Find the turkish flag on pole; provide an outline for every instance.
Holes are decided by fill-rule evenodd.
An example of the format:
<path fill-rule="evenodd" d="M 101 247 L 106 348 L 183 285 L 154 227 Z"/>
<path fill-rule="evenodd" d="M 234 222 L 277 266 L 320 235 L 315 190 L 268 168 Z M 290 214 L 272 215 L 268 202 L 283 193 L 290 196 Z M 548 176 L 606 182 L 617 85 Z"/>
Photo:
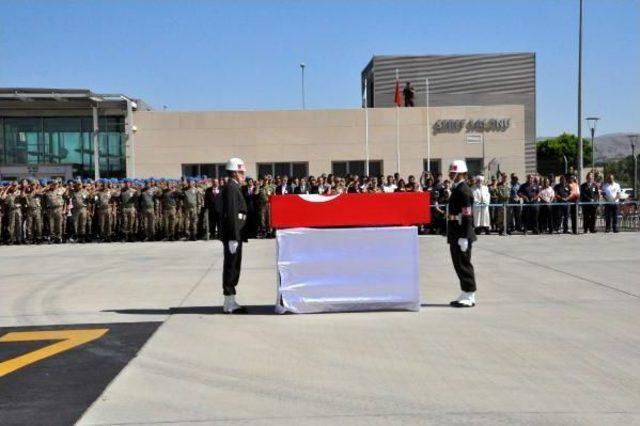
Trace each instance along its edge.
<path fill-rule="evenodd" d="M 398 69 L 396 69 L 396 80 L 395 93 L 394 102 L 398 107 L 402 106 L 402 102 L 400 90 L 399 76 Z"/>

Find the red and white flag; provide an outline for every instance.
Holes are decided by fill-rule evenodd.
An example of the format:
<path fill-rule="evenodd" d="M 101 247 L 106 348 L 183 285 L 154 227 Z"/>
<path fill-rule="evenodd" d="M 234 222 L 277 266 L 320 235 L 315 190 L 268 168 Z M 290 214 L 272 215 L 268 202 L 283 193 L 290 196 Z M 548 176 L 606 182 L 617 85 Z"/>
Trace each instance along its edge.
<path fill-rule="evenodd" d="M 396 69 L 396 82 L 395 91 L 394 102 L 398 107 L 402 106 L 402 102 L 400 89 L 399 74 L 398 69 Z"/>

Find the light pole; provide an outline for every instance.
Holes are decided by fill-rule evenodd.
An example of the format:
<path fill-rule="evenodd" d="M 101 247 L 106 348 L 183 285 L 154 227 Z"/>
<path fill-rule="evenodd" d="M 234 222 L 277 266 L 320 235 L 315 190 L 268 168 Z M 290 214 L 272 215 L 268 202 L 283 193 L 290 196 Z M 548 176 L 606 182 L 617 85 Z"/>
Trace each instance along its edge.
<path fill-rule="evenodd" d="M 640 135 L 636 134 L 629 134 L 628 137 L 630 141 L 630 145 L 632 150 L 632 155 L 634 163 L 633 189 L 634 199 L 638 200 L 637 187 L 638 189 L 637 182 L 638 173 L 637 170 L 637 157 L 635 151 L 636 146 Z"/>
<path fill-rule="evenodd" d="M 592 157 L 592 172 L 595 177 L 595 152 L 594 137 L 597 123 L 600 118 L 598 117 L 587 117 L 586 120 L 588 123 L 590 129 L 591 135 Z"/>
<path fill-rule="evenodd" d="M 425 78 L 426 90 L 425 96 L 426 96 L 425 102 L 426 106 L 427 126 L 427 172 L 431 172 L 430 166 L 431 158 L 431 150 L 430 135 L 431 131 L 430 124 L 430 117 L 429 113 L 430 105 L 430 99 L 429 94 L 430 96 L 429 78 Z"/>
<path fill-rule="evenodd" d="M 582 126 L 582 22 L 583 0 L 579 0 L 579 41 L 578 64 L 578 124 L 578 129 L 577 131 L 579 151 L 578 156 L 578 181 L 582 182 L 583 164 L 583 146 L 581 126 Z"/>
<path fill-rule="evenodd" d="M 302 100 L 302 109 L 304 110 L 306 106 L 305 105 L 305 84 L 304 73 L 306 65 L 305 63 L 300 63 L 301 73 L 301 80 Z"/>

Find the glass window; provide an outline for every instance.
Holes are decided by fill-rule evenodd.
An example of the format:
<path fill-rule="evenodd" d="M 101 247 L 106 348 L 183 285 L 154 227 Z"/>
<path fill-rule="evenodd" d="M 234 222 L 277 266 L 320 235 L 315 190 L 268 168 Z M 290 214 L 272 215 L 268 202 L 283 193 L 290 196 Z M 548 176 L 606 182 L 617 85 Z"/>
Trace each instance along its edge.
<path fill-rule="evenodd" d="M 277 176 L 290 176 L 291 174 L 291 163 L 275 163 L 274 166 L 274 175 Z"/>
<path fill-rule="evenodd" d="M 279 162 L 277 163 L 257 163 L 258 177 L 262 177 L 268 174 L 274 176 L 302 177 L 306 177 L 308 173 L 308 162 Z"/>
<path fill-rule="evenodd" d="M 107 133 L 107 154 L 109 165 L 109 173 L 116 172 L 124 172 L 125 170 L 123 140 L 123 133 L 113 132 Z"/>
<path fill-rule="evenodd" d="M 481 158 L 466 158 L 466 162 L 468 170 L 468 173 L 473 176 L 477 175 L 481 173 L 482 173 L 483 167 L 483 159 Z"/>
<path fill-rule="evenodd" d="M 216 168 L 215 164 L 201 164 L 200 167 L 200 171 L 199 175 L 205 175 L 208 177 L 216 177 L 215 172 L 216 174 Z"/>
<path fill-rule="evenodd" d="M 43 121 L 44 155 L 43 162 L 47 163 L 62 164 L 82 164 L 82 131 L 81 119 L 72 117 L 70 118 L 45 118 Z"/>
<path fill-rule="evenodd" d="M 42 123 L 40 118 L 4 118 L 4 135 L 6 162 L 10 164 L 16 164 L 37 163 L 39 154 L 39 140 L 42 129 Z"/>
<path fill-rule="evenodd" d="M 182 164 L 182 176 L 189 177 L 195 177 L 205 175 L 210 178 L 212 177 L 217 178 L 226 176 L 225 167 L 226 165 L 223 163 L 203 163 L 201 164 Z"/>
<path fill-rule="evenodd" d="M 348 164 L 349 174 L 353 174 L 361 176 L 364 175 L 365 167 L 365 161 L 350 161 Z M 371 166 L 371 161 L 370 164 Z"/>
<path fill-rule="evenodd" d="M 0 162 L 11 164 L 71 164 L 75 174 L 85 177 L 93 175 L 93 120 L 91 116 L 81 117 L 44 117 L 6 118 L 1 121 L 5 124 L 0 128 Z M 122 177 L 125 169 L 125 160 L 123 144 L 124 117 L 105 116 L 99 118 L 99 149 L 101 177 Z"/>
<path fill-rule="evenodd" d="M 303 178 L 308 176 L 308 163 L 293 163 L 292 166 L 292 170 L 291 177 Z"/>
<path fill-rule="evenodd" d="M 267 175 L 273 175 L 273 164 L 271 163 L 258 163 L 257 165 L 258 175 L 259 177 L 263 177 Z"/>
<path fill-rule="evenodd" d="M 332 163 L 332 174 L 336 175 L 337 176 L 343 177 L 348 174 L 347 162 L 343 161 L 335 161 L 333 162 Z"/>
<path fill-rule="evenodd" d="M 381 176 L 383 172 L 382 164 L 382 160 L 371 161 L 370 159 L 369 164 L 369 176 Z"/>
<path fill-rule="evenodd" d="M 3 118 L 0 117 L 0 164 L 2 164 L 6 163 L 5 153 L 5 149 L 4 128 L 4 122 Z"/>
<path fill-rule="evenodd" d="M 98 154 L 99 156 L 99 165 L 101 174 L 103 173 L 107 173 L 110 171 L 109 144 L 109 133 L 100 133 L 98 138 L 99 146 Z M 92 156 L 93 154 L 93 148 L 92 150 Z"/>
<path fill-rule="evenodd" d="M 198 164 L 183 164 L 182 167 L 182 176 L 186 177 L 190 177 L 199 175 L 199 171 L 200 165 Z"/>
<path fill-rule="evenodd" d="M 227 175 L 226 166 L 226 164 L 222 163 L 221 164 L 217 164 L 217 175 L 214 177 L 221 178 Z"/>
<path fill-rule="evenodd" d="M 434 176 L 440 174 L 441 174 L 441 159 L 430 159 L 430 167 L 428 170 L 427 165 L 427 159 L 423 160 L 423 170 L 425 171 L 430 170 L 430 171 Z"/>
<path fill-rule="evenodd" d="M 336 161 L 332 162 L 332 174 L 343 177 L 348 174 L 365 175 L 365 160 L 356 160 L 354 161 Z M 369 176 L 377 176 L 382 174 L 382 160 L 369 160 Z"/>

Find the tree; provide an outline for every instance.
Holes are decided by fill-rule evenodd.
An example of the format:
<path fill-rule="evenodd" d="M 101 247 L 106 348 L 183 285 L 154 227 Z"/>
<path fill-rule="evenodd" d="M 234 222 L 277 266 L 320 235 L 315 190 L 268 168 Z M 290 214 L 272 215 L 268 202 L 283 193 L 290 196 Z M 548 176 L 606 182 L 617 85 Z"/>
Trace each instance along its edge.
<path fill-rule="evenodd" d="M 573 167 L 576 171 L 578 167 L 578 138 L 574 134 L 562 133 L 560 136 L 540 141 L 536 145 L 536 149 L 538 173 L 543 175 L 552 174 L 557 175 L 565 173 L 565 156 L 567 169 Z M 586 168 L 591 166 L 592 150 L 590 141 L 583 138 L 583 166 Z"/>
<path fill-rule="evenodd" d="M 616 181 L 623 187 L 633 187 L 633 176 L 634 166 L 633 157 L 630 155 L 623 159 L 604 162 L 604 176 L 611 174 L 613 174 Z"/>

